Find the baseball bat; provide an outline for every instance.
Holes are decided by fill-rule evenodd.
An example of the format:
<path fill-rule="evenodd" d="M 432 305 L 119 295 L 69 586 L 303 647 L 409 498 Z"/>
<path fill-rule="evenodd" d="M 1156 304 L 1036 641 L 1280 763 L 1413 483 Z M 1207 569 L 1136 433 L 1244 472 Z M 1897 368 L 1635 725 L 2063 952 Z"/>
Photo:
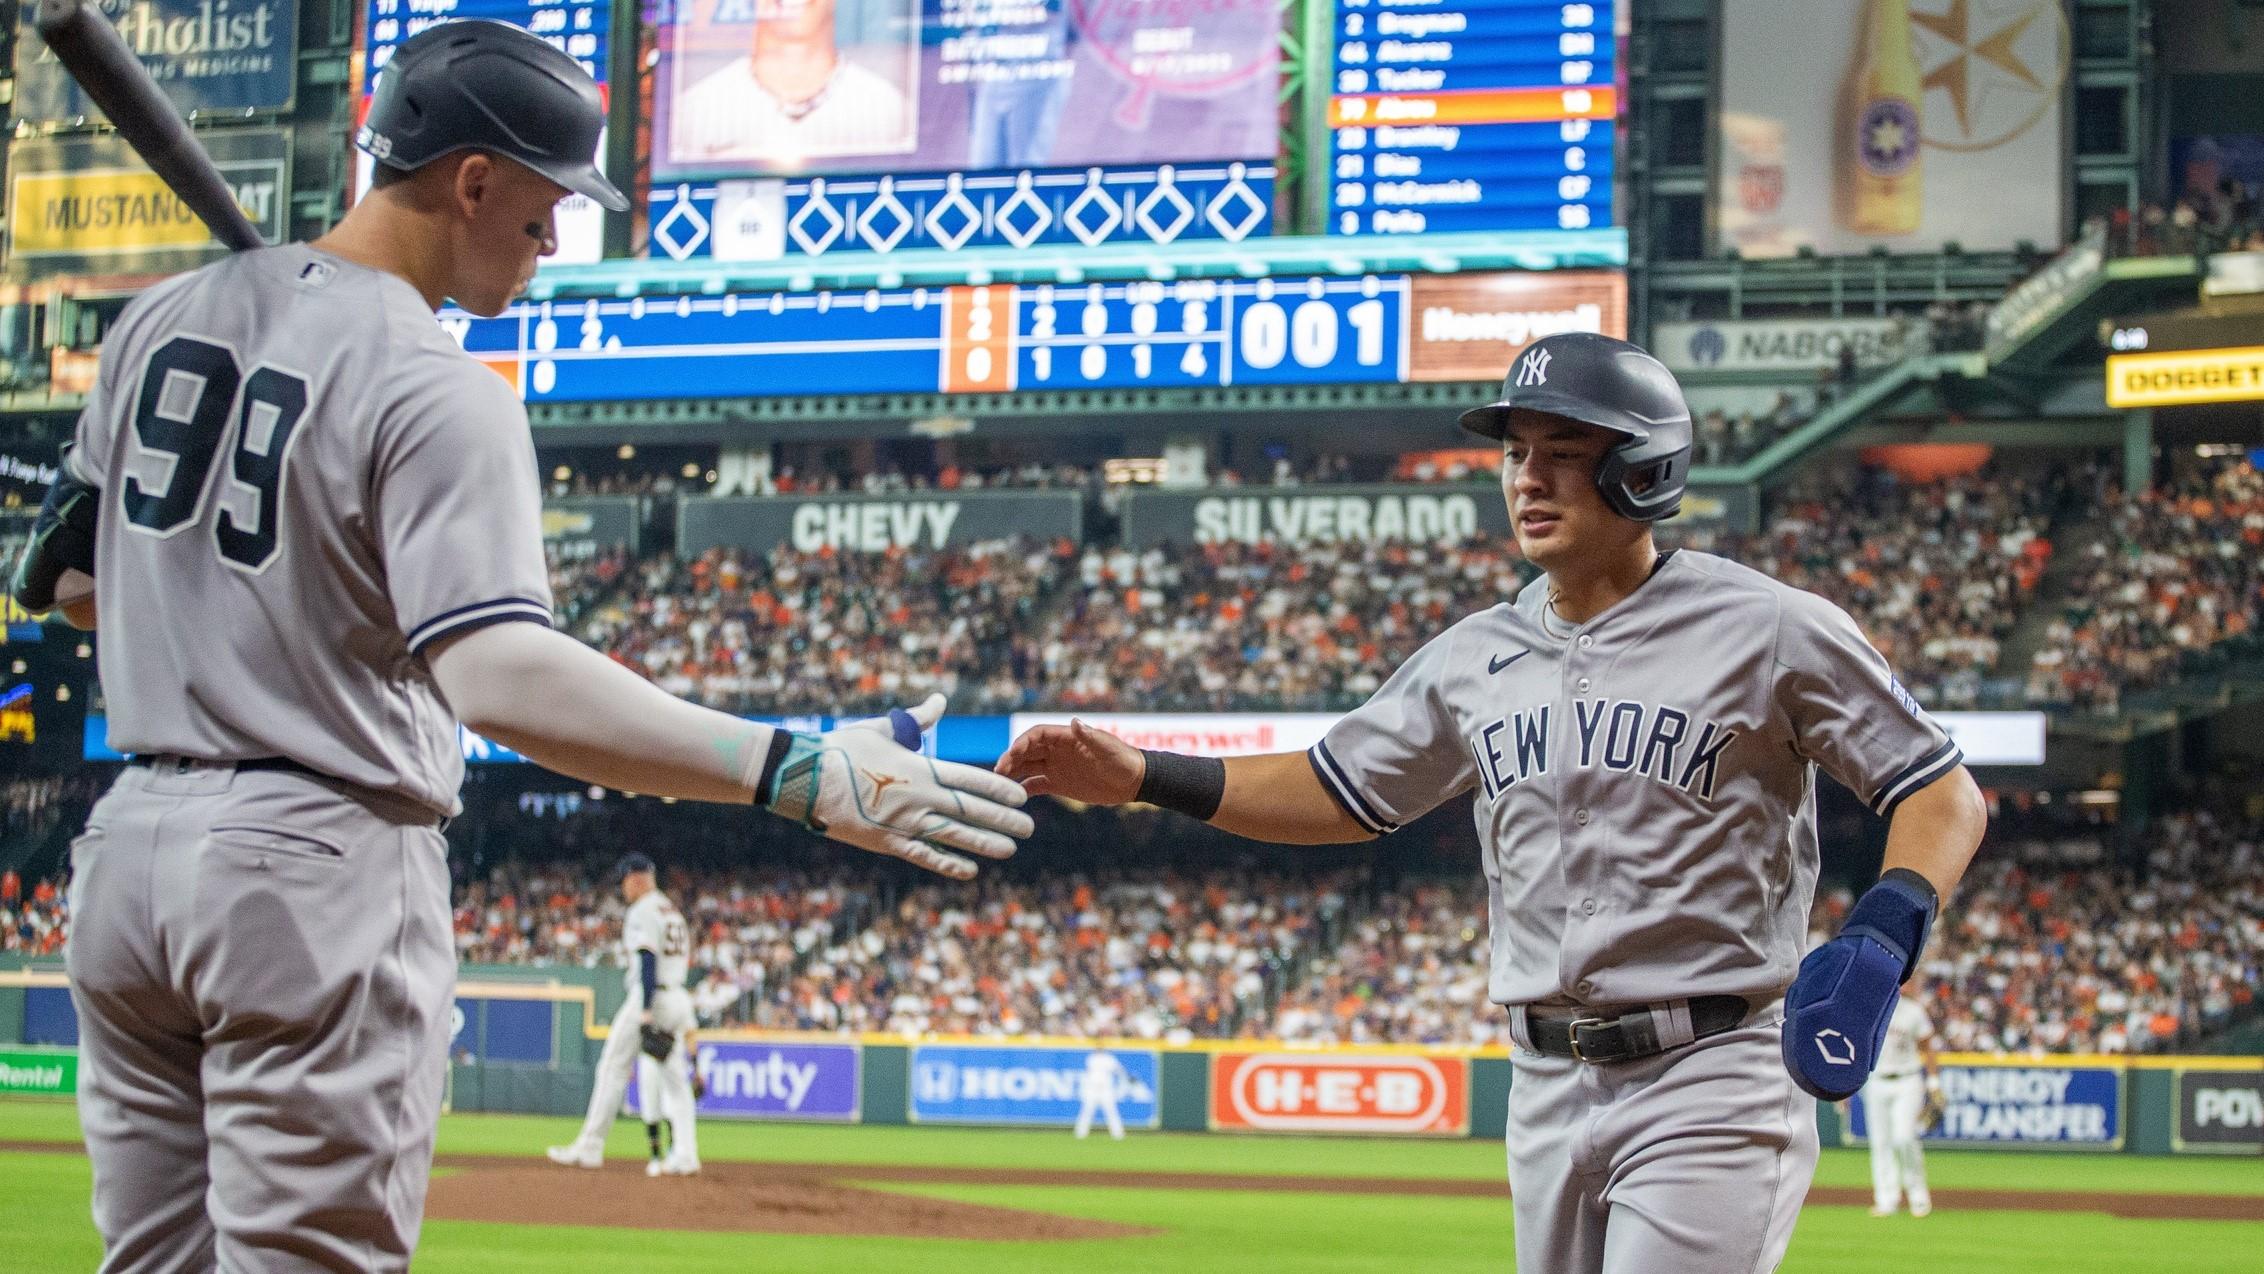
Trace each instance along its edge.
<path fill-rule="evenodd" d="M 205 223 L 219 241 L 233 251 L 265 246 L 210 156 L 109 21 L 87 0 L 39 0 L 34 27 L 70 74 L 149 167 Z"/>

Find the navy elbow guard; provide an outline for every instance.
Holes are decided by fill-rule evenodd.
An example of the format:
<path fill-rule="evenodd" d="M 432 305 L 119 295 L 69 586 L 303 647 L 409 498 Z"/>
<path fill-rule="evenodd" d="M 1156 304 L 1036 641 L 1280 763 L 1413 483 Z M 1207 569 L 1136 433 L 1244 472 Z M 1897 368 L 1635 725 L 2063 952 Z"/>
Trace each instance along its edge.
<path fill-rule="evenodd" d="M 11 579 L 10 594 L 17 603 L 33 614 L 44 614 L 57 606 L 56 588 L 65 571 L 75 569 L 91 576 L 94 572 L 100 491 L 69 474 L 67 452 L 60 474 L 50 488 Z"/>
<path fill-rule="evenodd" d="M 1819 1098 L 1836 1101 L 1853 1095 L 1867 1080 L 1879 1054 L 1901 984 L 1907 981 L 1923 948 L 1939 904 L 1933 885 L 1913 871 L 1891 870 L 1856 903 L 1839 935 L 1807 954 L 1786 997 L 1780 1049 L 1789 1074 L 1802 1089 Z"/>

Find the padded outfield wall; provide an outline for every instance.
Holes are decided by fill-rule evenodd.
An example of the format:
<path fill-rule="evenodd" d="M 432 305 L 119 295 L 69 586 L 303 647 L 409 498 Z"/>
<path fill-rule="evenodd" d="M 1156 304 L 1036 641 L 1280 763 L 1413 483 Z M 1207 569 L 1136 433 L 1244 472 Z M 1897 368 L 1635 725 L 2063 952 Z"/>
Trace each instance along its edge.
<path fill-rule="evenodd" d="M 1085 1057 L 1097 1046 L 1115 1053 L 1130 1078 L 1119 1105 L 1128 1128 L 1249 1134 L 1273 1132 L 1501 1138 L 1512 1067 L 1503 1048 L 1295 1047 L 1269 1042 L 947 1038 L 710 1031 L 700 1033 L 699 1063 L 710 1087 L 701 1117 L 852 1123 L 1068 1127 L 1078 1114 Z M 1931 1147 L 2053 1149 L 2077 1153 L 2264 1154 L 2264 1057 L 2004 1057 L 1950 1054 L 1943 1057 L 1946 1117 L 1928 1138 Z M 453 1109 L 579 1115 L 622 987 L 612 970 L 466 966 L 458 986 L 449 1101 Z M 0 970 L 0 1093 L 69 1094 L 75 1081 L 76 1026 L 60 964 L 48 960 Z M 1825 1145 L 1862 1144 L 1865 1122 L 1860 1098 L 1844 1118 L 1831 1106 L 1818 1106 Z"/>

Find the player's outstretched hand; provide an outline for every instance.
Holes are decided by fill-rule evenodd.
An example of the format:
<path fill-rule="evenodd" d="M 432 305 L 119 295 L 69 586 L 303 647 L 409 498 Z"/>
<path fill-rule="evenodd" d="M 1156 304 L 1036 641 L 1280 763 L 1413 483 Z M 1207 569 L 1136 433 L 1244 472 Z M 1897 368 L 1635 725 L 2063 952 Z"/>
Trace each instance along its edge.
<path fill-rule="evenodd" d="M 1138 749 L 1110 734 L 1074 719 L 1069 726 L 1042 725 L 1017 738 L 999 763 L 998 773 L 1021 783 L 1032 795 L 1050 794 L 1090 804 L 1117 805 L 1136 799 L 1145 773 L 1145 759 Z"/>
<path fill-rule="evenodd" d="M 873 852 L 895 856 L 956 880 L 974 877 L 978 864 L 954 850 L 994 859 L 1010 858 L 1018 840 L 1033 833 L 1032 819 L 1020 809 L 1027 797 L 1016 782 L 980 768 L 931 759 L 917 751 L 921 733 L 942 718 L 946 700 L 938 693 L 910 711 L 900 709 L 818 735 L 794 734 L 767 803 L 772 810 L 830 838 Z"/>

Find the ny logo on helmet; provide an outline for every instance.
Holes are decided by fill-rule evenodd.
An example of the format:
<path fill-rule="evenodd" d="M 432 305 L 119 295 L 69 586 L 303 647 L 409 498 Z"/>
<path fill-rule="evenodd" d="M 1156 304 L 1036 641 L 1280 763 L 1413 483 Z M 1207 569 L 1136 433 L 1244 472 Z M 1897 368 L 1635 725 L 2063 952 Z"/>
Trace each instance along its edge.
<path fill-rule="evenodd" d="M 1525 354 L 1519 366 L 1516 383 L 1520 387 L 1542 386 L 1546 384 L 1547 367 L 1553 356 L 1545 349 L 1534 348 Z"/>

